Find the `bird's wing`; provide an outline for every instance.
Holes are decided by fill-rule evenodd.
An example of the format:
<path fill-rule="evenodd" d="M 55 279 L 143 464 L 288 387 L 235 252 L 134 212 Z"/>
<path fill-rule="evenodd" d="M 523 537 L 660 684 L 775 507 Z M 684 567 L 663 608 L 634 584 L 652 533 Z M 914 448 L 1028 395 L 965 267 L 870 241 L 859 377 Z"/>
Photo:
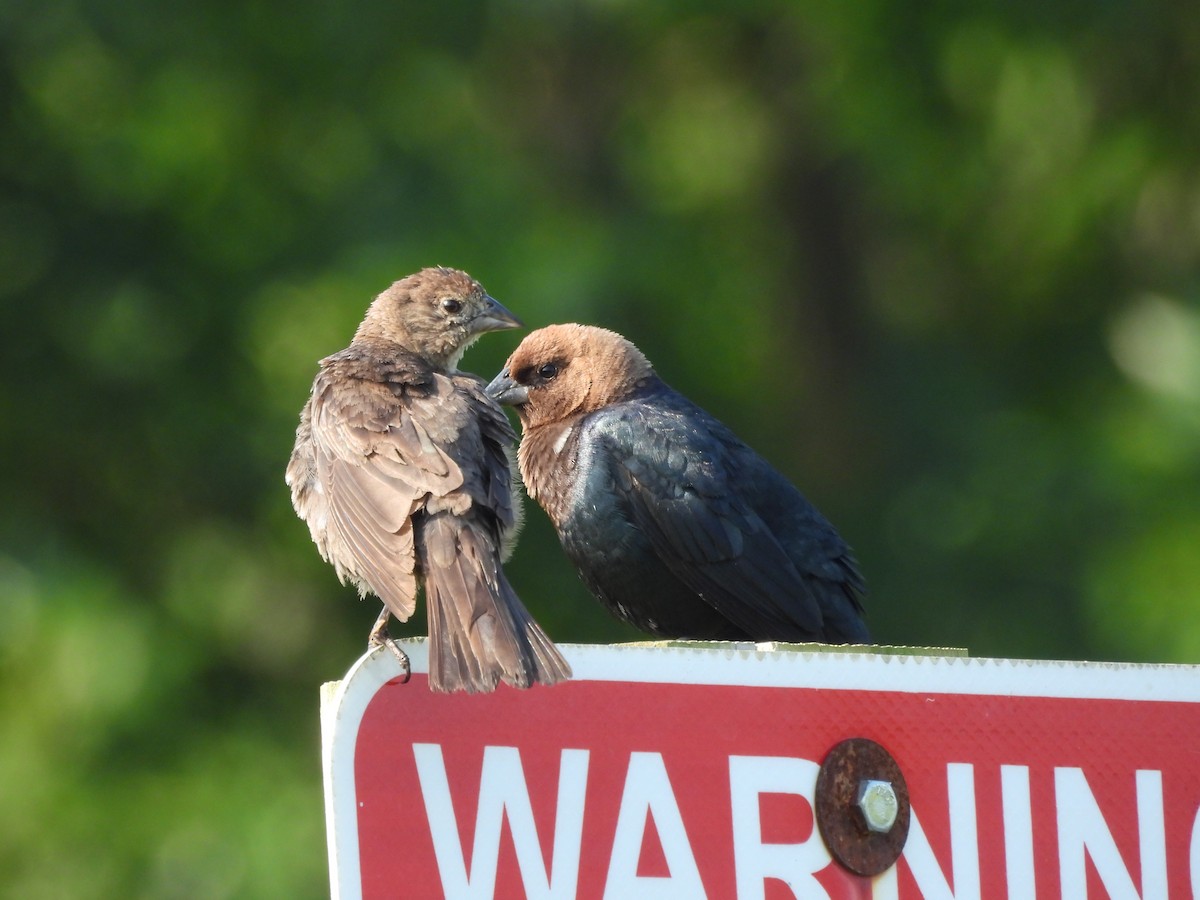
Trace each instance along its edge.
<path fill-rule="evenodd" d="M 395 616 L 404 621 L 414 612 L 417 586 L 412 516 L 432 497 L 446 497 L 461 488 L 465 476 L 453 458 L 453 440 L 461 425 L 452 383 L 445 377 L 433 376 L 412 395 L 376 381 L 318 376 L 312 399 L 312 435 L 317 481 L 328 499 L 326 527 L 335 564 L 350 571 L 386 604 Z"/>
<path fill-rule="evenodd" d="M 512 456 L 517 439 L 511 424 L 504 412 L 485 392 L 485 382 L 479 377 L 466 373 L 457 373 L 452 376 L 453 382 L 469 403 L 474 425 L 478 429 L 482 463 L 477 470 L 478 484 L 471 483 L 476 479 L 467 477 L 468 489 L 477 494 L 482 507 L 491 511 L 496 515 L 502 530 L 507 531 L 517 525 L 520 512 L 518 499 L 513 496 L 513 480 L 514 462 Z"/>
<path fill-rule="evenodd" d="M 741 487 L 726 463 L 723 447 L 695 426 L 698 409 L 679 411 L 642 404 L 632 404 L 603 418 L 600 440 L 608 445 L 606 455 L 611 462 L 614 487 L 623 496 L 633 522 L 640 527 L 665 565 L 710 605 L 749 634 L 810 640 L 822 634 L 822 612 L 817 599 L 767 525 L 740 495 Z"/>

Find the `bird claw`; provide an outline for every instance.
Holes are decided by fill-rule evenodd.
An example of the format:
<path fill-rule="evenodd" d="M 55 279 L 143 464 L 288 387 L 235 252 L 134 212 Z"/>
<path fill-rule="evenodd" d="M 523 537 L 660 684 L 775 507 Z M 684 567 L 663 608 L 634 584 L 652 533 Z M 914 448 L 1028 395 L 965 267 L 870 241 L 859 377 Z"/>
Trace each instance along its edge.
<path fill-rule="evenodd" d="M 368 644 L 370 648 L 383 646 L 387 648 L 397 660 L 404 673 L 402 684 L 407 684 L 411 677 L 411 664 L 408 656 L 398 645 L 388 632 L 387 626 L 389 613 L 385 607 L 369 636 Z"/>

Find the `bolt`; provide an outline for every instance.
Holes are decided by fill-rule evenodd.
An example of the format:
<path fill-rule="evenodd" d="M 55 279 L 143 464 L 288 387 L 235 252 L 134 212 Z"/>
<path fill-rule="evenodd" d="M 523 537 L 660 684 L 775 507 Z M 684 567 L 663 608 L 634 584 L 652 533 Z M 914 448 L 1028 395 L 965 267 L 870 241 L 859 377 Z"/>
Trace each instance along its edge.
<path fill-rule="evenodd" d="M 886 833 L 890 831 L 897 818 L 899 806 L 895 790 L 890 782 L 875 780 L 862 780 L 859 787 L 857 805 L 863 816 L 868 830 L 877 833 Z"/>

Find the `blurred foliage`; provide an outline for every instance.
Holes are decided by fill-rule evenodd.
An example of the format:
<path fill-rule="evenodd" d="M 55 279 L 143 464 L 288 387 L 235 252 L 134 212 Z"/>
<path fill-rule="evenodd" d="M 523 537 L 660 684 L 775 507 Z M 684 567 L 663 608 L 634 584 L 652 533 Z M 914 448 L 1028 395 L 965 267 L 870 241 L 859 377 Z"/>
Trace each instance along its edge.
<path fill-rule="evenodd" d="M 719 415 L 797 481 L 856 547 L 871 586 L 870 624 L 881 642 L 965 646 L 978 655 L 1200 662 L 1200 6 L 1184 2 L 915 4 L 904 0 L 703 2 L 273 3 L 153 4 L 140 0 L 11 0 L 0 6 L 0 453 L 4 481 L 0 532 L 0 893 L 18 898 L 325 896 L 316 686 L 341 675 L 360 652 L 377 608 L 336 585 L 289 506 L 281 475 L 317 359 L 345 345 L 371 297 L 394 279 L 430 263 L 465 267 L 532 326 L 571 320 L 607 325 L 633 337 L 667 379 Z M 534 508 L 510 574 L 537 617 L 562 641 L 635 639 L 588 599 Z M 466 365 L 490 378 L 520 337 L 502 334 L 471 350 Z"/>

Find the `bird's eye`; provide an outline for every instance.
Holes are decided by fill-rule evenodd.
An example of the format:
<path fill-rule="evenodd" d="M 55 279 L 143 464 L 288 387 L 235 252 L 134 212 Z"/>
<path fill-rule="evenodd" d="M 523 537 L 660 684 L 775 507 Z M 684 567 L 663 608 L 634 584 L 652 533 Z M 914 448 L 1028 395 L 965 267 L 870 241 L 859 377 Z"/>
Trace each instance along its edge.
<path fill-rule="evenodd" d="M 559 369 L 557 365 L 553 363 L 546 363 L 537 370 L 538 374 L 542 379 L 549 380 L 554 378 L 558 373 Z"/>
<path fill-rule="evenodd" d="M 458 300 L 451 298 L 445 298 L 440 301 L 441 308 L 447 313 L 454 314 L 460 311 L 462 307 L 462 303 Z"/>

